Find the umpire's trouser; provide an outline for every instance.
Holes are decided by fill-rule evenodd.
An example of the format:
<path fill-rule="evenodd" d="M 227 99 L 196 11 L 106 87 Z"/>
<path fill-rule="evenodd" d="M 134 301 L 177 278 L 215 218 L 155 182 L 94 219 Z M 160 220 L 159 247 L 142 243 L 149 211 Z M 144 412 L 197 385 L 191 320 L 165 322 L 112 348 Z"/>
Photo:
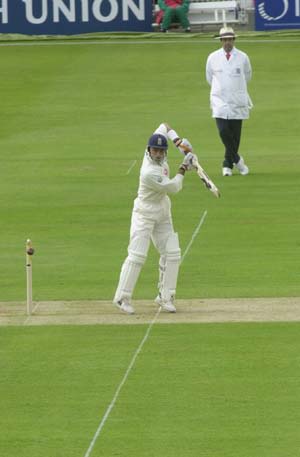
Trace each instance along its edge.
<path fill-rule="evenodd" d="M 241 135 L 242 125 L 242 120 L 238 119 L 228 119 L 216 118 L 216 122 L 219 132 L 220 137 L 225 147 L 225 154 L 223 163 L 223 167 L 231 168 L 232 170 L 234 164 L 239 162 L 240 158 L 238 153 Z"/>

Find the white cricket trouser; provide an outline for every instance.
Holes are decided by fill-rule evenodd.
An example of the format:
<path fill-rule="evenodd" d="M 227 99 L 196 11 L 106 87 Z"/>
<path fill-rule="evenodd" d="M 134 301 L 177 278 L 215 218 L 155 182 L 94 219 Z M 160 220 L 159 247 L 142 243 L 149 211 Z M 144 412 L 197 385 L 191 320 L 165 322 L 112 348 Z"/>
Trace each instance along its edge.
<path fill-rule="evenodd" d="M 153 212 L 149 215 L 133 210 L 131 219 L 130 238 L 128 249 L 128 255 L 123 264 L 121 271 L 118 287 L 113 302 L 117 302 L 123 298 L 131 299 L 132 294 L 142 267 L 146 260 L 151 240 L 160 255 L 159 266 L 160 273 L 159 284 L 159 288 L 162 288 L 164 273 L 166 269 L 168 241 L 175 235 L 171 215 L 169 199 L 166 199 L 157 212 Z M 176 272 L 172 274 L 172 281 L 171 294 L 175 294 L 178 270 L 180 261 L 180 250 L 178 245 L 175 254 Z"/>

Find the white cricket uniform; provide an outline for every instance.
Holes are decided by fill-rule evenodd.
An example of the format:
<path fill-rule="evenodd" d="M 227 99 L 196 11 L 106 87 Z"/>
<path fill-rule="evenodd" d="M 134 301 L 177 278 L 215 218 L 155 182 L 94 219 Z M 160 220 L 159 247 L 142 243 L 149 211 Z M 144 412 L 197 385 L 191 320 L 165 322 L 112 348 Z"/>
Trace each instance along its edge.
<path fill-rule="evenodd" d="M 140 179 L 138 191 L 138 195 L 134 202 L 131 229 L 131 237 L 135 232 L 140 230 L 149 232 L 150 235 L 154 234 L 154 244 L 157 240 L 156 231 L 168 233 L 172 228 L 171 203 L 167 193 L 176 193 L 182 189 L 183 175 L 177 174 L 174 178 L 170 179 L 169 174 L 169 167 L 166 161 L 161 165 L 154 163 L 146 150 L 140 173 Z M 159 225 L 168 226 L 170 228 L 163 227 Z"/>
<path fill-rule="evenodd" d="M 177 173 L 174 178 L 170 179 L 169 174 L 169 167 L 166 159 L 161 166 L 153 161 L 146 150 L 140 172 L 140 178 L 137 198 L 135 199 L 132 217 L 130 235 L 131 237 L 135 236 L 136 232 L 144 232 L 151 237 L 154 244 L 160 253 L 164 253 L 164 246 L 170 232 L 173 232 L 173 227 L 171 213 L 171 203 L 167 193 L 176 193 L 182 189 L 183 179 L 183 175 Z M 162 125 L 154 131 L 155 134 L 161 134 L 167 137 L 167 131 Z"/>
<path fill-rule="evenodd" d="M 153 161 L 146 150 L 142 165 L 140 171 L 138 194 L 134 202 L 131 221 L 130 236 L 130 240 L 128 248 L 128 255 L 123 264 L 118 287 L 115 295 L 114 302 L 117 302 L 123 298 L 131 298 L 140 270 L 146 259 L 151 240 L 160 254 L 159 267 L 160 275 L 159 284 L 159 288 L 166 300 L 175 295 L 177 276 L 180 260 L 180 251 L 178 237 L 174 232 L 171 213 L 171 204 L 168 194 L 179 192 L 182 188 L 184 176 L 180 174 L 176 174 L 174 178 L 170 179 L 169 174 L 169 167 L 166 160 L 161 164 L 158 164 Z M 173 267 L 171 280 L 167 290 L 162 291 L 164 281 L 163 277 L 166 271 L 169 257 Z M 163 128 L 163 124 L 153 133 L 159 133 L 167 137 L 167 130 Z M 176 263 L 176 272 L 174 267 Z"/>
<path fill-rule="evenodd" d="M 206 77 L 207 81 L 211 87 L 210 98 L 210 104 L 212 111 L 212 117 L 216 118 L 231 119 L 245 119 L 249 118 L 249 110 L 253 105 L 247 90 L 247 82 L 251 80 L 252 72 L 251 65 L 248 55 L 234 47 L 232 48 L 230 60 L 227 60 L 225 50 L 222 48 L 212 53 L 208 57 L 206 65 Z"/>

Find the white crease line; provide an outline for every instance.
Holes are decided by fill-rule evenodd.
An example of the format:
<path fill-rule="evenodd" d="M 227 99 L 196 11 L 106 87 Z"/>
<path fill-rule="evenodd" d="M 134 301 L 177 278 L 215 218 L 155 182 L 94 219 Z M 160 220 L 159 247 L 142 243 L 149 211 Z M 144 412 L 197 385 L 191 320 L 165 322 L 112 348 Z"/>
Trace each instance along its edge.
<path fill-rule="evenodd" d="M 126 174 L 127 176 L 129 174 L 137 162 L 137 160 L 134 160 L 133 163 L 127 171 Z"/>
<path fill-rule="evenodd" d="M 147 340 L 151 330 L 161 310 L 161 306 L 159 308 L 149 325 L 145 335 L 137 349 L 131 361 L 123 378 L 116 391 L 114 396 L 103 417 L 91 442 L 88 449 L 83 457 L 89 457 L 93 449 L 97 439 L 99 436 L 111 412 L 114 407 L 119 395 L 121 390 L 125 383 L 134 365 L 136 360 L 144 345 Z"/>
<path fill-rule="evenodd" d="M 39 302 L 37 303 L 36 304 L 31 312 L 30 316 L 29 314 L 28 316 L 24 322 L 24 326 L 27 325 L 30 319 L 34 313 L 37 309 L 40 303 Z"/>
<path fill-rule="evenodd" d="M 189 243 L 187 247 L 186 248 L 181 260 L 181 265 L 183 261 L 191 246 L 193 242 L 200 230 L 202 225 L 203 225 L 205 218 L 207 214 L 207 210 L 205 210 L 199 223 L 195 230 Z"/>

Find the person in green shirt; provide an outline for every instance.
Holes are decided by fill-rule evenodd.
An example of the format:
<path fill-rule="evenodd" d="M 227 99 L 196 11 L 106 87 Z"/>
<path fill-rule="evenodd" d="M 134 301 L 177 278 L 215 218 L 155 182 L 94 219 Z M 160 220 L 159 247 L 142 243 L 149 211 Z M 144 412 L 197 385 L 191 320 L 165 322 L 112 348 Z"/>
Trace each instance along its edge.
<path fill-rule="evenodd" d="M 190 25 L 188 17 L 189 6 L 190 2 L 189 0 L 158 0 L 158 4 L 160 9 L 158 16 L 160 16 L 160 24 L 162 32 L 167 32 L 170 27 L 171 23 L 176 22 L 180 23 L 183 28 L 186 32 L 190 32 Z"/>

